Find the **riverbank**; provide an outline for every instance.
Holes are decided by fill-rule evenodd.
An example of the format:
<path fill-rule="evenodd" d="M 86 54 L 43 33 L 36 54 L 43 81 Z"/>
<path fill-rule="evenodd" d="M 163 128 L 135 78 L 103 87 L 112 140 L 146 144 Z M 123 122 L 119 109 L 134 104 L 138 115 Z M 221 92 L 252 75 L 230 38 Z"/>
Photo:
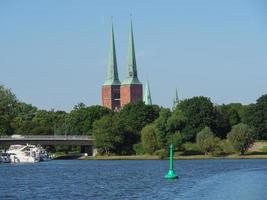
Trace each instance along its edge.
<path fill-rule="evenodd" d="M 206 155 L 199 153 L 200 154 L 193 153 L 195 154 L 185 154 L 185 152 L 175 152 L 174 157 L 175 160 L 189 160 L 210 159 L 267 159 L 267 143 L 266 141 L 263 141 L 259 142 L 255 142 L 253 146 L 244 154 L 246 155 L 234 154 L 228 154 L 215 156 L 213 155 Z M 54 158 L 57 159 L 74 159 L 81 160 L 161 160 L 161 158 L 157 155 L 126 155 L 120 156 L 122 155 L 102 156 L 84 156 L 84 154 L 74 153 L 75 154 L 71 154 L 59 155 Z M 168 159 L 167 157 L 163 159 Z"/>
<path fill-rule="evenodd" d="M 267 154 L 263 155 L 258 154 L 258 155 L 249 154 L 247 155 L 232 154 L 230 155 L 225 156 L 221 156 L 201 155 L 194 155 L 180 156 L 176 156 L 175 155 L 174 160 L 190 160 L 209 159 L 267 159 Z M 132 155 L 128 156 L 94 156 L 96 157 L 90 156 L 83 156 L 77 159 L 82 160 L 160 160 L 160 158 L 158 156 L 154 155 Z M 167 159 L 169 158 L 164 158 Z"/>

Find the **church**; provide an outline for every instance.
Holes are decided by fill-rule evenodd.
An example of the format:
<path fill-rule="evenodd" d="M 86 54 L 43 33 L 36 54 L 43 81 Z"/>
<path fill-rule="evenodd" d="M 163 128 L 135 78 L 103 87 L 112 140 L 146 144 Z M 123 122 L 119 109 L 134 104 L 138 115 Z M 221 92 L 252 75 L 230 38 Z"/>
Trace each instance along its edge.
<path fill-rule="evenodd" d="M 110 43 L 109 56 L 107 74 L 106 79 L 102 87 L 102 105 L 113 110 L 120 110 L 124 106 L 129 103 L 133 103 L 137 101 L 144 100 L 145 104 L 152 104 L 150 92 L 148 84 L 147 86 L 146 84 L 145 97 L 143 100 L 143 86 L 141 82 L 139 81 L 137 71 L 137 67 L 135 53 L 134 41 L 133 30 L 132 21 L 130 24 L 130 29 L 128 45 L 127 66 L 127 72 L 126 77 L 121 83 L 118 76 L 118 71 L 116 53 L 113 24 L 111 28 Z"/>

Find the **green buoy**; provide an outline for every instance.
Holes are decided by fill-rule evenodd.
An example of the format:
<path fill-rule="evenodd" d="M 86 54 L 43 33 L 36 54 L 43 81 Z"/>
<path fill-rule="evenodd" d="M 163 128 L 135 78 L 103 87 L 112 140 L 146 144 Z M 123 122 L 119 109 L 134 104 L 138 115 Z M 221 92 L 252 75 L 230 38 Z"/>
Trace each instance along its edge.
<path fill-rule="evenodd" d="M 170 147 L 170 151 L 169 166 L 169 170 L 167 174 L 165 176 L 166 179 L 177 179 L 178 177 L 175 173 L 173 169 L 173 146 L 171 143 Z"/>

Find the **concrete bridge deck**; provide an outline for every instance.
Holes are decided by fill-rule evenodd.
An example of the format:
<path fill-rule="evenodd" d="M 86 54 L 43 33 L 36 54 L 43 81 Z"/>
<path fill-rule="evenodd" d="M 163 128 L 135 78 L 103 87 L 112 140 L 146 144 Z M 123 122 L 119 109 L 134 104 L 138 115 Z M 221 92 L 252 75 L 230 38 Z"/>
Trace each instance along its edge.
<path fill-rule="evenodd" d="M 23 144 L 21 145 L 29 144 L 33 144 L 38 145 L 36 144 L 45 145 L 64 145 L 77 146 L 81 146 L 81 152 L 83 153 L 87 153 L 91 154 L 92 152 L 93 139 L 92 138 L 88 136 L 72 135 L 14 135 L 12 136 L 0 136 L 0 145 L 6 145 Z"/>
<path fill-rule="evenodd" d="M 93 140 L 92 138 L 88 136 L 72 135 L 26 135 L 21 135 L 19 136 L 0 136 L 0 145 L 2 144 L 6 145 L 19 144 L 25 144 L 29 143 L 29 144 L 58 145 L 75 145 L 79 146 L 84 145 L 92 145 Z"/>

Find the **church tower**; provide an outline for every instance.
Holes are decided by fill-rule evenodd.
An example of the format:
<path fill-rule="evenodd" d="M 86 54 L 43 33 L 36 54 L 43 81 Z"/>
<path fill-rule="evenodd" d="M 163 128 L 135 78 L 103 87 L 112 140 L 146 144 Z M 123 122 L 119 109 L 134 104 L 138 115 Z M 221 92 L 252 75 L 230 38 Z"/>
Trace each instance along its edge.
<path fill-rule="evenodd" d="M 122 83 L 120 87 L 120 103 L 121 107 L 129 103 L 135 102 L 139 100 L 143 101 L 143 97 L 142 84 L 138 79 L 137 72 L 137 68 L 135 54 L 134 42 L 133 31 L 132 22 L 131 20 L 130 26 L 130 30 L 128 46 L 128 53 L 127 76 L 125 80 Z"/>
<path fill-rule="evenodd" d="M 111 29 L 110 42 L 109 59 L 108 63 L 108 67 L 107 76 L 105 81 L 102 87 L 102 105 L 113 110 L 117 110 L 120 109 L 120 86 L 121 84 L 119 80 L 117 66 L 116 52 L 114 36 L 113 23 Z"/>

